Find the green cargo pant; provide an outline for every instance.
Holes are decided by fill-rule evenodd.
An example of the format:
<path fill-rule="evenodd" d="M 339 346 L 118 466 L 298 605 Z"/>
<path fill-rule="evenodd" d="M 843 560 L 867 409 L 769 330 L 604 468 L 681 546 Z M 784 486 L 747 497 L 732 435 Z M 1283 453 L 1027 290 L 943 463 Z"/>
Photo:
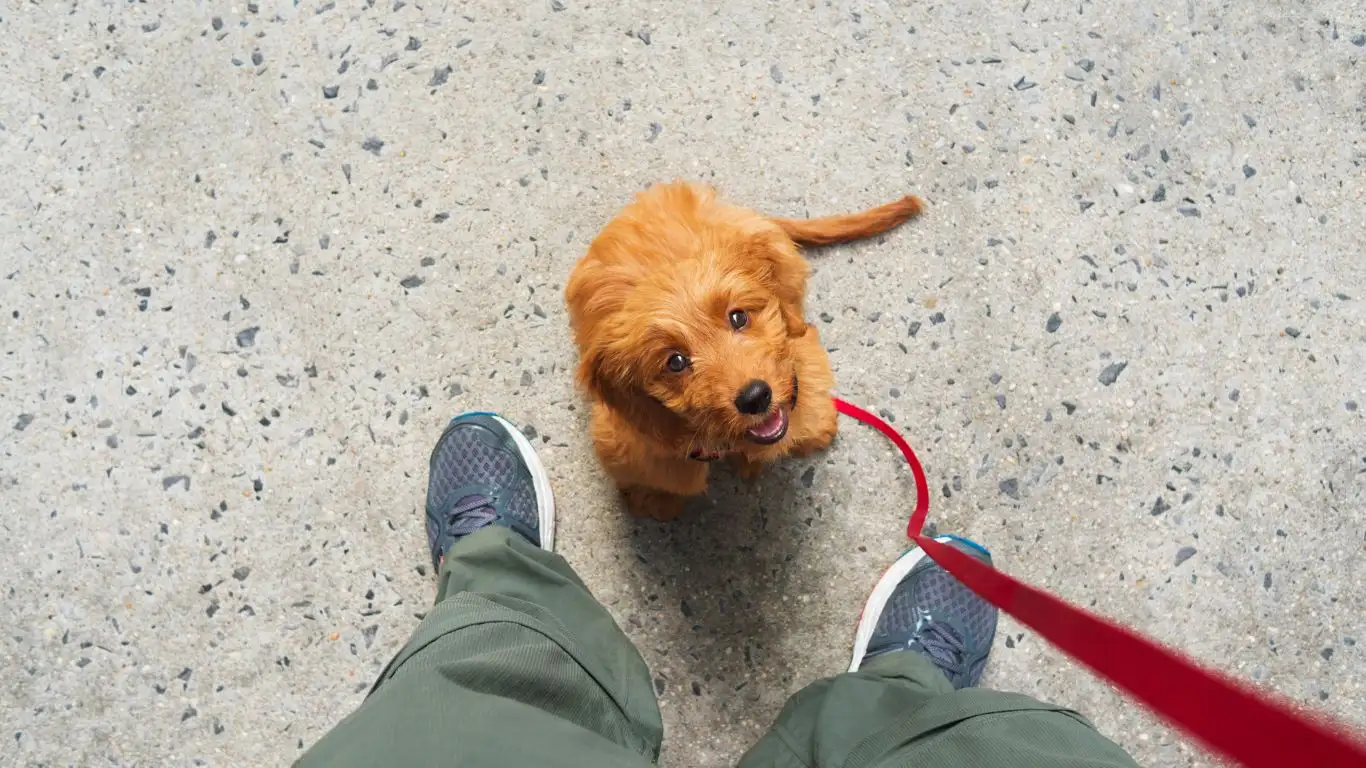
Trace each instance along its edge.
<path fill-rule="evenodd" d="M 363 705 L 317 742 L 299 761 L 298 766 L 459 766 L 463 768 L 598 768 L 650 766 L 658 757 L 664 731 L 648 668 L 634 647 L 561 557 L 539 549 L 505 528 L 490 528 L 464 538 L 452 548 L 440 572 L 436 605 L 380 676 Z M 791 698 L 768 733 L 741 759 L 740 767 L 933 766 L 937 768 L 1135 766 L 1133 761 L 1078 714 L 1019 695 L 980 689 L 954 691 L 942 673 L 916 653 L 894 653 L 872 659 L 860 672 L 816 681 Z"/>

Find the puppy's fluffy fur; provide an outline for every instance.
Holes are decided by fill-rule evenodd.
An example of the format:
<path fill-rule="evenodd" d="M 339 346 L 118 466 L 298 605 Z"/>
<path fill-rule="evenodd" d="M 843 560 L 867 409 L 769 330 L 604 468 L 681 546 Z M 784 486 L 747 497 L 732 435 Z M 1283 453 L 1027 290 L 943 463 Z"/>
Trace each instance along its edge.
<path fill-rule="evenodd" d="M 888 230 L 921 212 L 921 201 L 911 196 L 861 213 L 806 220 L 773 219 L 720 201 L 711 188 L 685 183 L 655 185 L 641 194 L 601 231 L 571 275 L 565 292 L 580 360 L 576 378 L 592 401 L 591 430 L 597 456 L 624 494 L 631 513 L 666 520 L 680 514 L 686 497 L 705 492 L 710 458 L 725 457 L 737 462 L 743 475 L 752 476 L 762 465 L 786 454 L 804 455 L 828 446 L 838 429 L 831 397 L 834 376 L 816 329 L 804 322 L 804 299 L 809 269 L 797 246 L 822 245 L 871 236 Z"/>

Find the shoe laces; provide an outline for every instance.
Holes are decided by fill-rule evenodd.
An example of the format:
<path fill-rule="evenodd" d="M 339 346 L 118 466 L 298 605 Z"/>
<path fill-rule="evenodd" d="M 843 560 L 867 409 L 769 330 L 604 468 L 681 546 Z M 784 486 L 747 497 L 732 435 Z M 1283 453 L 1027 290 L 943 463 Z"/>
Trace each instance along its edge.
<path fill-rule="evenodd" d="M 962 665 L 968 653 L 968 649 L 961 636 L 944 622 L 935 620 L 929 614 L 925 614 L 919 620 L 912 642 L 920 647 L 940 669 L 952 676 Z"/>
<path fill-rule="evenodd" d="M 494 507 L 494 498 L 483 494 L 472 494 L 460 498 L 446 515 L 449 536 L 460 537 L 474 532 L 493 522 L 498 514 Z"/>

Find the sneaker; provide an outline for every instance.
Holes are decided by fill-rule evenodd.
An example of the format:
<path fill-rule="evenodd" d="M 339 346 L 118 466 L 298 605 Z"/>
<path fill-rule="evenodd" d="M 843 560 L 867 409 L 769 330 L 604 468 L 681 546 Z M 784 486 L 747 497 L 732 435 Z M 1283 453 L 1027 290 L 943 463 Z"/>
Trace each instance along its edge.
<path fill-rule="evenodd" d="M 997 623 L 997 609 L 958 581 L 919 548 L 905 552 L 879 580 L 865 606 L 856 633 L 854 652 L 849 671 L 855 673 L 868 659 L 891 652 L 910 651 L 926 657 L 947 676 L 956 690 L 974 686 L 980 681 L 994 637 Z M 939 536 L 935 539 L 991 565 L 991 555 L 985 548 L 967 539 L 953 536 Z"/>
<path fill-rule="evenodd" d="M 434 565 L 438 568 L 447 551 L 461 538 L 492 524 L 510 528 L 532 543 L 548 551 L 554 551 L 554 504 L 548 476 L 532 445 L 517 427 L 496 414 L 475 412 L 461 415 L 451 421 L 431 454 L 426 509 L 428 539 Z"/>

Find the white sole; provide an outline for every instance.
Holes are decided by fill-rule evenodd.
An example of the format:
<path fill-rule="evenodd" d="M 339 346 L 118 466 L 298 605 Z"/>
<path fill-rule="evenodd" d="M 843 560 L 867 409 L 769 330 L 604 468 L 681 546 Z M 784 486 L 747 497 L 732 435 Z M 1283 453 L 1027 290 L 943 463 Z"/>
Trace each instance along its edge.
<path fill-rule="evenodd" d="M 868 646 L 875 629 L 880 620 L 883 610 L 897 587 L 917 564 L 927 556 L 923 549 L 917 547 L 902 554 L 883 575 L 874 587 L 864 606 L 856 631 L 852 658 L 848 671 L 856 673 L 861 665 L 867 652 Z M 953 541 L 951 536 L 934 537 L 936 541 L 945 542 Z"/>
<path fill-rule="evenodd" d="M 527 465 L 532 478 L 538 506 L 538 518 L 540 530 L 541 548 L 553 552 L 555 540 L 555 507 L 553 495 L 548 475 L 534 448 L 519 428 L 497 414 L 488 414 L 508 430 L 523 460 Z"/>

